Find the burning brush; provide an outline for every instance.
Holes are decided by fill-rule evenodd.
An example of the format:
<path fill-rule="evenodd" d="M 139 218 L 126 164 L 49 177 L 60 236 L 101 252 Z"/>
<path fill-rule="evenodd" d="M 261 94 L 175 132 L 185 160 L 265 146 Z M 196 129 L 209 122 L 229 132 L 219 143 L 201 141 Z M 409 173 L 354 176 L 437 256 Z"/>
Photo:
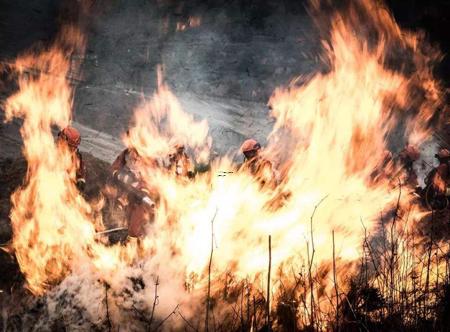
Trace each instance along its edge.
<path fill-rule="evenodd" d="M 127 174 L 118 172 L 116 178 L 129 180 L 151 199 L 152 222 L 139 239 L 111 245 L 102 237 L 115 229 L 96 232 L 96 225 L 105 223 L 80 193 L 73 180 L 76 173 L 69 151 L 57 145 L 51 131 L 53 126 L 64 128 L 70 123 L 73 92 L 68 80 L 71 53 L 84 50 L 84 38 L 75 28 L 65 29 L 54 46 L 37 54 L 28 54 L 17 59 L 15 67 L 20 72 L 22 67 L 43 68 L 54 75 L 19 76 L 19 90 L 7 100 L 5 105 L 7 120 L 17 117 L 24 119 L 21 130 L 28 167 L 25 183 L 12 196 L 13 249 L 30 292 L 42 298 L 46 308 L 39 324 L 63 320 L 68 327 L 133 330 L 173 328 L 212 329 L 219 321 L 230 326 L 238 319 L 246 330 L 289 328 L 281 317 L 290 317 L 293 330 L 309 326 L 316 330 L 325 330 L 342 321 L 353 307 L 348 296 L 350 276 L 370 259 L 375 267 L 368 272 L 366 284 L 379 289 L 370 296 L 390 298 L 389 311 L 394 313 L 400 297 L 413 292 L 417 284 L 405 277 L 400 290 L 392 273 L 416 273 L 424 280 L 423 258 L 435 251 L 402 239 L 404 234 L 414 234 L 417 223 L 427 214 L 416 201 L 413 188 L 404 183 L 404 172 L 398 164 L 385 159 L 394 132 L 401 130 L 404 143 L 417 144 L 432 132 L 431 122 L 442 103 L 443 90 L 431 73 L 431 66 L 439 54 L 424 52 L 420 36 L 400 30 L 389 13 L 379 5 L 365 0 L 348 6 L 345 13 L 336 11 L 325 27 L 319 20 L 319 29 L 329 29 L 324 36 L 324 59 L 329 71 L 315 74 L 305 84 L 276 89 L 269 102 L 275 122 L 266 147 L 258 147 L 258 162 L 271 167 L 237 167 L 229 157 L 216 158 L 205 173 L 194 176 L 180 176 L 184 154 L 173 165 L 176 172 L 160 165 L 176 143 L 190 150 L 197 160 L 206 160 L 211 146 L 207 121 L 198 121 L 183 111 L 175 96 L 161 80 L 154 95 L 137 107 L 131 127 L 123 139 L 128 151 L 135 151 L 140 157 Z M 405 52 L 416 70 L 408 72 L 386 65 L 394 47 Z M 428 258 L 427 269 L 441 271 L 426 277 L 428 287 L 444 280 L 442 261 Z M 387 230 L 389 240 L 381 246 L 368 238 Z M 277 180 L 269 185 L 262 183 L 268 169 Z M 312 0 L 311 11 L 320 13 L 322 2 Z M 373 253 L 383 251 L 390 257 L 388 264 Z M 364 319 L 381 314 L 377 306 Z M 270 264 L 267 240 L 270 236 Z M 356 304 L 359 292 L 352 293 Z M 214 176 L 224 170 L 227 176 Z M 375 34 L 361 30 L 363 26 Z M 422 300 L 431 304 L 432 298 Z"/>

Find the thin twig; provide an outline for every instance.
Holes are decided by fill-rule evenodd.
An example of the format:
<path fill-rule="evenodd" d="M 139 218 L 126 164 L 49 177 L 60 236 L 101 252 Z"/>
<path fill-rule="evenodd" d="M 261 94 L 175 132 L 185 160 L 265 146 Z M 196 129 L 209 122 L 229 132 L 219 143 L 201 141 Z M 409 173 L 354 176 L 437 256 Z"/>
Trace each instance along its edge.
<path fill-rule="evenodd" d="M 105 283 L 104 282 L 105 288 L 105 295 L 106 313 L 107 321 L 108 331 L 111 332 L 112 330 L 112 324 L 110 318 L 109 312 L 108 297 L 108 293 L 109 285 Z"/>
<path fill-rule="evenodd" d="M 269 247 L 269 260 L 268 273 L 267 292 L 267 306 L 266 310 L 267 320 L 267 330 L 270 331 L 271 331 L 270 311 L 270 288 L 271 268 L 271 261 L 272 257 L 271 252 L 271 236 L 270 234 L 268 239 Z"/>
<path fill-rule="evenodd" d="M 141 321 L 147 323 L 145 324 L 149 325 L 149 321 L 146 317 L 142 312 L 141 310 L 137 309 L 135 305 L 133 303 L 131 307 L 135 313 L 139 316 Z"/>
<path fill-rule="evenodd" d="M 255 332 L 257 330 L 256 313 L 256 299 L 254 294 L 253 297 L 253 320 L 252 318 L 253 323 L 252 325 Z"/>
<path fill-rule="evenodd" d="M 158 303 L 158 293 L 157 293 L 159 282 L 159 276 L 156 277 L 155 286 L 154 299 L 151 314 L 149 321 L 150 326 L 151 325 L 153 321 L 154 316 L 155 308 Z"/>
<path fill-rule="evenodd" d="M 241 283 L 242 284 L 241 288 L 240 305 L 240 314 L 241 330 L 244 330 L 244 314 L 243 310 L 244 292 L 244 285 L 245 284 Z"/>
<path fill-rule="evenodd" d="M 249 329 L 251 327 L 250 320 L 250 288 L 248 283 L 248 279 L 246 279 L 246 291 L 247 291 L 246 295 L 247 305 L 247 309 L 246 324 Z"/>
<path fill-rule="evenodd" d="M 394 236 L 395 228 L 396 221 L 398 217 L 400 206 L 400 202 L 402 191 L 401 181 L 398 177 L 399 191 L 396 208 L 394 214 L 391 226 L 390 236 L 391 252 L 389 265 L 390 271 L 390 304 L 389 308 L 390 310 L 390 314 L 392 314 L 393 307 L 395 295 L 394 288 L 394 275 L 396 256 L 396 250 L 398 250 L 397 245 L 397 240 Z"/>
<path fill-rule="evenodd" d="M 329 196 L 327 195 L 321 199 L 317 205 L 315 205 L 313 212 L 310 218 L 310 231 L 312 252 L 311 253 L 311 259 L 309 259 L 309 255 L 308 253 L 309 267 L 308 271 L 309 273 L 310 290 L 311 304 L 311 308 L 310 312 L 311 322 L 310 321 L 313 331 L 314 329 L 314 291 L 313 286 L 312 269 L 315 252 L 314 240 L 313 233 L 313 219 L 317 209 L 322 202 Z"/>
<path fill-rule="evenodd" d="M 186 324 L 193 330 L 197 332 L 199 331 L 194 327 L 192 325 L 181 313 L 179 310 L 178 312 L 177 312 Z"/>
<path fill-rule="evenodd" d="M 158 331 L 161 326 L 173 315 L 176 314 L 179 307 L 179 304 L 177 304 L 177 305 L 169 315 L 164 318 L 156 328 L 155 331 Z"/>
<path fill-rule="evenodd" d="M 334 230 L 332 230 L 332 234 L 333 254 L 333 273 L 334 285 L 336 296 L 336 317 L 337 331 L 340 331 L 339 316 L 339 295 L 336 277 L 336 269 L 335 250 L 335 243 Z"/>
<path fill-rule="evenodd" d="M 217 215 L 218 209 L 217 207 L 214 215 L 211 221 L 211 249 L 209 262 L 208 271 L 208 289 L 206 302 L 206 306 L 205 327 L 205 331 L 208 332 L 209 330 L 209 315 L 210 301 L 211 281 L 211 272 L 212 262 L 214 247 L 214 221 Z"/>

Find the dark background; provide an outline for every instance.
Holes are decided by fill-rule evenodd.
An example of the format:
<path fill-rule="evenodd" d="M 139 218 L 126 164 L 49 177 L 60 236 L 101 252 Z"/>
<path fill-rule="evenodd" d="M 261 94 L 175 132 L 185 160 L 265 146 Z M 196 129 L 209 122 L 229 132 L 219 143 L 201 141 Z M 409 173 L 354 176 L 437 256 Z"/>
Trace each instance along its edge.
<path fill-rule="evenodd" d="M 63 0 L 0 0 L 0 51 L 3 58 L 13 57 L 30 47 L 33 43 L 51 41 L 58 29 L 58 25 L 61 20 L 61 10 L 65 8 Z M 277 25 L 282 25 L 284 21 L 275 22 L 269 18 L 280 11 L 281 6 L 281 11 L 291 15 L 305 14 L 305 7 L 306 1 L 291 1 L 245 0 L 227 1 L 221 0 L 199 1 L 194 0 L 190 1 L 165 1 L 163 5 L 159 5 L 159 15 L 173 15 L 181 18 L 200 13 L 213 13 L 218 10 L 224 12 L 235 23 L 237 15 L 239 16 L 237 29 L 247 30 L 247 36 L 251 35 L 254 30 L 262 30 L 277 29 Z M 450 47 L 450 1 L 446 0 L 423 1 L 413 0 L 387 0 L 385 2 L 393 13 L 397 21 L 402 27 L 414 30 L 419 29 L 425 30 L 430 40 L 438 44 L 444 53 L 448 54 Z M 93 0 L 91 6 L 98 13 L 112 11 L 126 11 L 124 7 L 143 7 L 149 4 L 163 3 L 163 1 L 150 1 L 124 0 L 98 1 Z M 449 74 L 450 64 L 447 56 L 440 69 L 442 74 Z"/>
<path fill-rule="evenodd" d="M 74 1 L 38 0 L 0 0 L 0 61 L 7 62 L 36 43 L 47 44 L 54 38 L 62 22 L 73 21 L 82 24 L 88 37 L 87 51 L 84 57 L 82 82 L 76 88 L 74 120 L 117 137 L 127 128 L 133 109 L 141 99 L 141 93 L 151 94 L 156 85 L 156 67 L 164 63 L 165 77 L 187 111 L 199 117 L 208 119 L 215 142 L 227 142 L 222 146 L 217 146 L 219 151 L 230 147 L 236 147 L 244 137 L 253 136 L 263 140 L 270 128 L 267 118 L 267 101 L 274 89 L 301 74 L 307 74 L 320 69 L 321 64 L 317 57 L 321 47 L 317 31 L 305 8 L 305 1 L 251 0 L 170 1 L 126 0 L 92 0 L 82 9 L 73 7 Z M 440 47 L 444 54 L 450 54 L 449 35 L 450 1 L 407 1 L 391 0 L 386 2 L 401 26 L 413 30 L 424 30 L 431 42 Z M 450 71 L 450 57 L 445 56 L 435 73 L 449 84 Z M 189 23 L 189 17 L 200 17 L 201 26 L 177 32 L 177 25 Z"/>

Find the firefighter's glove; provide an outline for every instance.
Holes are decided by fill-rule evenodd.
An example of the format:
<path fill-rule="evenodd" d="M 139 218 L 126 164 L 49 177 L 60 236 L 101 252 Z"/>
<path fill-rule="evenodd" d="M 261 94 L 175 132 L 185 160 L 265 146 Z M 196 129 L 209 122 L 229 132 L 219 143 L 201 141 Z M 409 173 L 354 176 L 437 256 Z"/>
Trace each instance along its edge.
<path fill-rule="evenodd" d="M 152 210 L 155 206 L 155 204 L 151 198 L 147 196 L 145 196 L 142 198 L 142 202 L 150 208 L 152 208 Z"/>

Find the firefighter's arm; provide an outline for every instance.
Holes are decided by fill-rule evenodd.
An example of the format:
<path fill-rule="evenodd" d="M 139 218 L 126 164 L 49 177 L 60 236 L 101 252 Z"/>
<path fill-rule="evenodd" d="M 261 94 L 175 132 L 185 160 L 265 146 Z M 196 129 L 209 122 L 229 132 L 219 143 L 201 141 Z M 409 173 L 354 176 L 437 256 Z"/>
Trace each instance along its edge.
<path fill-rule="evenodd" d="M 151 208 L 153 208 L 155 205 L 154 201 L 151 199 L 149 194 L 146 189 L 142 186 L 140 181 L 128 167 L 124 166 L 121 169 L 114 173 L 114 177 L 128 193 L 132 198 L 138 202 L 141 202 Z"/>

